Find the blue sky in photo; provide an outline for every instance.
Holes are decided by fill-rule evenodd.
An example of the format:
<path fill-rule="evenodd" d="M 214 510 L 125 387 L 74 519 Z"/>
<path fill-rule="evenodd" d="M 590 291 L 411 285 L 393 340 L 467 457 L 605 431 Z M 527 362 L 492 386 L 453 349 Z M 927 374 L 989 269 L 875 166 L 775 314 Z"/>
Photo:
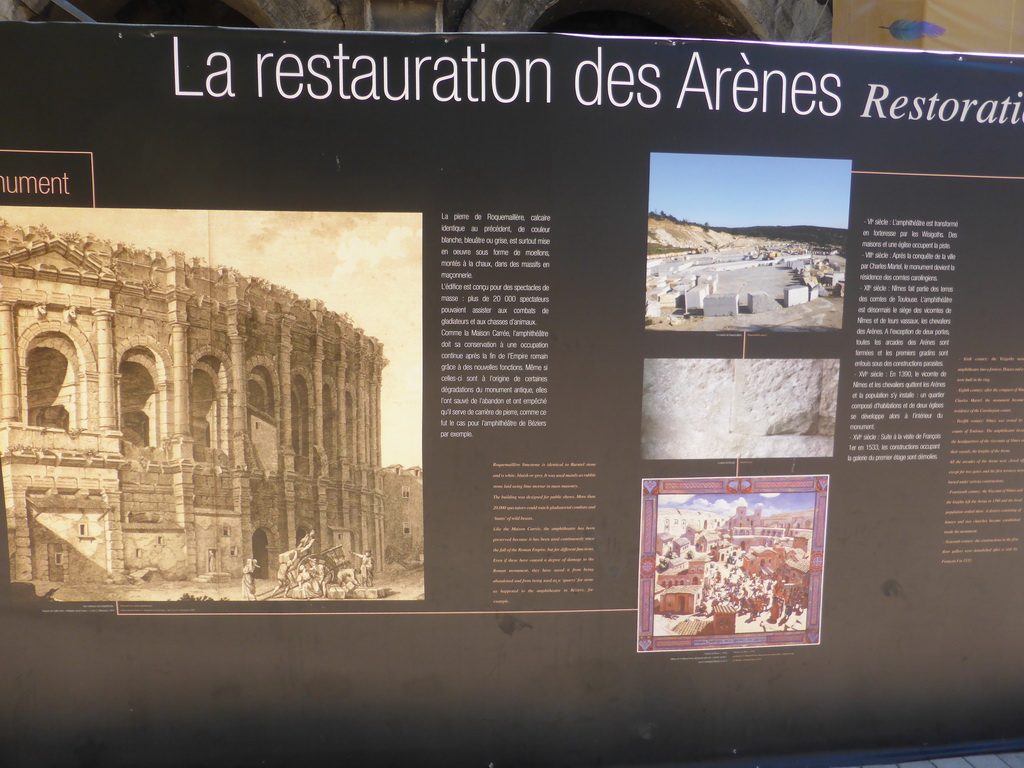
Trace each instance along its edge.
<path fill-rule="evenodd" d="M 850 160 L 717 155 L 651 153 L 649 211 L 663 211 L 677 218 L 717 227 L 778 226 L 809 225 L 844 229 L 848 227 L 850 184 L 852 165 Z"/>

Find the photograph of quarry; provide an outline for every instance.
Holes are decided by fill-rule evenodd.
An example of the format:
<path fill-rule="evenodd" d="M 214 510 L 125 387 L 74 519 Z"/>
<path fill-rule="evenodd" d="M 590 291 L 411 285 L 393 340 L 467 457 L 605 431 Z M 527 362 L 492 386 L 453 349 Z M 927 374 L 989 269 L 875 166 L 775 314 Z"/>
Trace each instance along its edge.
<path fill-rule="evenodd" d="M 828 331 L 841 329 L 846 267 L 844 252 L 847 235 L 851 165 L 850 160 L 653 153 L 650 162 L 650 188 L 647 230 L 646 329 L 720 332 L 739 331 Z"/>

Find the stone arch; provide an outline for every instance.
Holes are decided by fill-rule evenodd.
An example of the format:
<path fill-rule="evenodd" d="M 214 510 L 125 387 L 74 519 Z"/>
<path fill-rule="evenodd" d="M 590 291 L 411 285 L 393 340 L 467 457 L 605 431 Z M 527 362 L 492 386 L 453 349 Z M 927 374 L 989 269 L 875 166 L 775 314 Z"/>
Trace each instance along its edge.
<path fill-rule="evenodd" d="M 284 522 L 275 515 L 274 505 L 265 506 L 254 507 L 253 512 L 252 528 L 254 537 L 257 530 L 263 529 L 267 537 L 267 551 L 268 556 L 266 562 L 260 561 L 265 578 L 274 578 L 276 574 L 278 565 L 278 557 L 282 552 L 291 548 L 284 531 Z M 250 546 L 256 540 L 250 536 Z"/>
<path fill-rule="evenodd" d="M 250 356 L 246 361 L 247 371 L 246 382 L 252 377 L 254 371 L 260 368 L 266 371 L 266 375 L 264 384 L 269 388 L 269 394 L 273 402 L 274 408 L 269 415 L 273 416 L 275 420 L 279 418 L 277 410 L 281 404 L 281 396 L 278 381 L 276 361 L 265 355 Z"/>
<path fill-rule="evenodd" d="M 68 337 L 75 347 L 79 365 L 87 372 L 92 372 L 98 369 L 94 352 L 91 343 L 85 333 L 77 326 L 58 321 L 48 320 L 33 323 L 24 328 L 19 337 L 18 347 L 19 353 L 18 358 L 20 363 L 23 363 L 29 347 L 38 336 L 49 333 L 61 334 Z"/>
<path fill-rule="evenodd" d="M 769 39 L 764 21 L 770 18 L 768 9 L 750 0 L 709 0 L 703 3 L 680 3 L 676 0 L 608 0 L 599 4 L 568 0 L 550 0 L 541 4 L 529 0 L 475 0 L 464 16 L 459 31 L 585 31 L 612 34 L 629 33 L 631 24 L 638 25 L 633 34 L 658 34 L 657 29 L 665 30 L 661 34 L 684 37 Z M 574 17 L 577 25 L 569 24 Z"/>
<path fill-rule="evenodd" d="M 253 577 L 260 579 L 268 578 L 274 571 L 270 566 L 270 551 L 276 549 L 276 539 L 272 533 L 268 531 L 267 526 L 262 525 L 254 528 L 251 538 L 251 545 L 252 557 L 258 562 Z"/>
<path fill-rule="evenodd" d="M 341 406 L 336 382 L 326 375 L 323 379 L 321 397 L 321 414 L 320 414 L 323 439 L 323 447 L 328 457 L 335 459 L 339 454 L 338 426 Z"/>
<path fill-rule="evenodd" d="M 145 349 L 153 355 L 157 373 L 160 381 L 166 383 L 171 381 L 168 373 L 172 368 L 170 351 L 167 346 L 151 336 L 140 334 L 133 334 L 120 339 L 115 348 L 116 359 L 123 360 L 126 353 L 133 348 L 140 348 Z"/>
<path fill-rule="evenodd" d="M 308 383 L 313 381 L 313 377 L 311 369 L 309 366 L 300 364 L 291 366 L 291 374 L 293 379 L 297 376 L 301 377 Z"/>
<path fill-rule="evenodd" d="M 210 354 L 195 356 L 191 367 L 189 397 L 191 431 L 195 446 L 200 450 L 196 452 L 198 459 L 203 448 L 224 452 L 228 451 L 230 428 L 230 412 L 229 403 L 230 381 L 223 359 Z"/>
<path fill-rule="evenodd" d="M 233 372 L 230 363 L 230 354 L 225 350 L 213 347 L 214 346 L 206 345 L 192 352 L 190 359 L 190 368 L 194 369 L 199 361 L 205 358 L 216 360 L 225 376 L 225 386 L 229 392 L 233 384 Z"/>
<path fill-rule="evenodd" d="M 272 510 L 268 509 L 263 509 L 255 513 L 253 520 L 253 529 L 262 528 L 266 530 L 268 534 L 268 543 L 271 548 L 280 547 L 283 541 L 280 527 L 277 520 L 272 516 Z"/>
<path fill-rule="evenodd" d="M 39 427 L 60 429 L 68 432 L 73 422 L 77 427 L 77 384 L 80 378 L 74 360 L 74 352 L 72 344 L 59 344 L 60 338 L 43 338 L 44 342 L 30 349 L 26 362 L 25 410 L 27 425 Z"/>
<path fill-rule="evenodd" d="M 246 382 L 246 397 L 247 411 L 244 417 L 249 448 L 262 470 L 279 471 L 279 451 L 281 447 L 280 403 L 278 384 L 273 361 L 264 357 L 251 359 Z"/>
<path fill-rule="evenodd" d="M 248 18 L 260 27 L 269 28 L 326 29 L 358 29 L 362 16 L 362 4 L 333 0 L 294 0 L 288 3 L 268 3 L 263 0 L 224 0 L 225 4 Z M 350 13 L 344 12 L 350 8 Z"/>
<path fill-rule="evenodd" d="M 301 367 L 292 370 L 290 387 L 291 407 L 291 446 L 297 458 L 309 458 L 310 452 L 312 431 L 313 394 L 308 371 Z"/>
<path fill-rule="evenodd" d="M 96 361 L 91 344 L 85 334 L 76 326 L 56 321 L 41 321 L 30 325 L 19 335 L 18 348 L 18 360 L 20 375 L 22 420 L 27 424 L 31 424 L 29 383 L 30 375 L 29 355 L 36 349 L 49 348 L 67 360 L 68 371 L 74 381 L 68 386 L 65 380 L 61 387 L 70 386 L 57 396 L 62 401 L 51 406 L 38 405 L 33 407 L 53 407 L 55 411 L 38 413 L 44 424 L 54 421 L 50 426 L 61 426 L 66 429 L 87 429 L 90 423 L 89 378 L 98 374 Z M 67 423 L 58 425 L 57 409 L 64 407 L 67 412 Z"/>
<path fill-rule="evenodd" d="M 169 432 L 170 419 L 167 375 L 164 361 L 145 343 L 126 348 L 118 357 L 118 371 L 120 379 L 118 387 L 118 411 L 121 430 L 127 442 L 142 446 L 159 446 L 160 442 Z"/>
<path fill-rule="evenodd" d="M 357 343 L 350 342 L 343 347 L 342 354 L 344 355 L 347 378 L 350 382 L 357 376 L 359 371 L 360 351 Z"/>
<path fill-rule="evenodd" d="M 246 400 L 247 406 L 262 416 L 276 422 L 276 408 L 278 401 L 275 392 L 273 378 L 266 366 L 258 365 L 250 368 L 246 383 Z"/>
<path fill-rule="evenodd" d="M 159 433 L 158 400 L 156 382 L 153 376 L 151 367 L 142 362 L 144 356 L 138 355 L 121 362 L 118 369 L 119 377 L 119 423 L 124 440 L 136 446 L 148 447 L 159 442 Z"/>
<path fill-rule="evenodd" d="M 256 26 L 264 28 L 291 29 L 336 29 L 357 28 L 342 15 L 344 7 L 351 3 L 326 0 L 291 0 L 287 3 L 275 2 L 269 3 L 264 0 L 222 0 L 224 5 Z M 130 4 L 129 0 L 121 0 L 118 10 Z M 184 23 L 198 23 L 194 20 L 186 19 Z"/>

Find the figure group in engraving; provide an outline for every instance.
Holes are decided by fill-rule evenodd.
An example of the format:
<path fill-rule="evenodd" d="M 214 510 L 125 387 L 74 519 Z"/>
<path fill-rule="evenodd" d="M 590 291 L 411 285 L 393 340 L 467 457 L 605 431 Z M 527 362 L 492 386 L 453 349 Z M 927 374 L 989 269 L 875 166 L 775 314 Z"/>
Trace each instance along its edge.
<path fill-rule="evenodd" d="M 373 587 L 373 564 L 371 551 L 351 553 L 360 560 L 359 567 L 353 567 L 339 546 L 317 553 L 312 552 L 317 539 L 315 531 L 310 531 L 304 536 L 296 547 L 279 555 L 278 560 L 277 583 L 273 590 L 263 595 L 256 595 L 254 575 L 259 563 L 254 559 L 248 560 L 242 574 L 242 593 L 245 600 L 272 600 L 277 598 L 300 599 L 342 599 L 353 596 L 356 589 Z"/>

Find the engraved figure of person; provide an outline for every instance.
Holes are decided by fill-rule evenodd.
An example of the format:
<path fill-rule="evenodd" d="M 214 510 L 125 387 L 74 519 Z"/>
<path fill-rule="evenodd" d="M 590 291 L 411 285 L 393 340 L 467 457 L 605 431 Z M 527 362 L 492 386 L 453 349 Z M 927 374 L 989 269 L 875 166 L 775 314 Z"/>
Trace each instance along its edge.
<path fill-rule="evenodd" d="M 368 587 L 372 586 L 373 578 L 373 565 L 372 552 L 368 549 L 364 555 L 357 552 L 353 553 L 356 557 L 360 558 L 359 571 L 360 577 L 359 581 L 361 586 Z"/>
<path fill-rule="evenodd" d="M 247 559 L 242 571 L 242 590 L 244 599 L 249 600 L 256 600 L 255 583 L 255 572 L 258 567 L 258 561 L 255 559 Z"/>

